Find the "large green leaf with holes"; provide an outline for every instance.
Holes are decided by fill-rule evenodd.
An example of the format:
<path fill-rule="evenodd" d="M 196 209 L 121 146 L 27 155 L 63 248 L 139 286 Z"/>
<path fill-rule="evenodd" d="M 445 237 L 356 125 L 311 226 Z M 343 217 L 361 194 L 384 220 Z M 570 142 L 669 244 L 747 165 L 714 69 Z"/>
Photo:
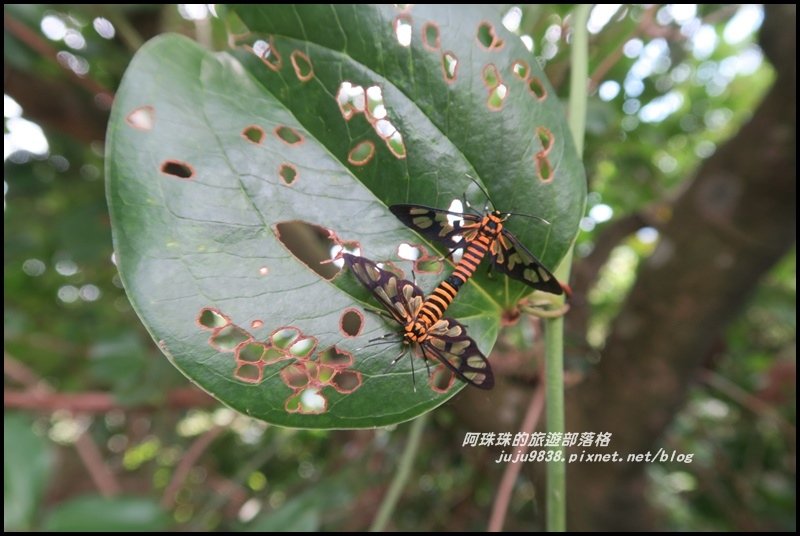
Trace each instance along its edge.
<path fill-rule="evenodd" d="M 280 425 L 314 428 L 367 427 L 404 421 L 442 404 L 465 384 L 457 380 L 449 389 L 436 369 L 430 378 L 420 360 L 407 358 L 388 369 L 401 344 L 365 347 L 369 339 L 399 329 L 370 310 L 376 306 L 348 273 L 339 274 L 330 254 L 345 246 L 410 276 L 412 262 L 403 259 L 407 251 L 430 259 L 418 265 L 417 284 L 428 293 L 452 267 L 433 260 L 437 249 L 403 226 L 386 208 L 392 203 L 409 202 L 444 208 L 463 195 L 480 209 L 487 201 L 470 176 L 488 191 L 495 208 L 536 215 L 550 222 L 514 217 L 507 226 L 551 269 L 561 260 L 575 234 L 585 195 L 583 172 L 570 140 L 561 106 L 530 53 L 501 26 L 495 10 L 417 6 L 406 12 L 391 6 L 240 6 L 225 15 L 250 32 L 232 34 L 233 50 L 215 54 L 180 36 L 160 36 L 141 49 L 131 64 L 115 100 L 107 143 L 107 177 L 117 264 L 134 308 L 167 357 L 190 379 L 224 403 L 244 413 Z M 503 313 L 531 290 L 519 283 L 481 273 L 464 288 L 447 314 L 463 322 L 483 352 L 489 356 Z"/>

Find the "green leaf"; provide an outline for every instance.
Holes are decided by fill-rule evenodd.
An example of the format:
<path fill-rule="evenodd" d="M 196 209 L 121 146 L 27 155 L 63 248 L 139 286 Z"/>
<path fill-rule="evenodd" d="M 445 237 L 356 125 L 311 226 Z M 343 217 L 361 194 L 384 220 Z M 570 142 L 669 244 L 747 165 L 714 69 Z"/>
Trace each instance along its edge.
<path fill-rule="evenodd" d="M 4 421 L 4 530 L 11 531 L 30 530 L 34 521 L 36 512 L 40 505 L 53 460 L 51 449 L 48 440 L 33 432 L 32 421 L 24 415 L 9 413 L 5 413 Z"/>
<path fill-rule="evenodd" d="M 141 532 L 148 531 L 163 531 L 169 529 L 169 516 L 150 498 L 127 497 L 105 498 L 98 496 L 83 496 L 58 505 L 47 517 L 44 523 L 44 530 L 58 532 L 100 532 L 123 531 Z"/>
<path fill-rule="evenodd" d="M 416 7 L 410 47 L 399 44 L 392 26 L 400 12 L 391 7 L 264 6 L 234 8 L 249 29 L 270 34 L 246 36 L 233 52 L 213 54 L 182 37 L 163 35 L 142 48 L 134 59 L 117 94 L 109 128 L 107 155 L 108 194 L 118 265 L 132 304 L 167 357 L 188 377 L 223 402 L 244 413 L 276 424 L 313 428 L 367 427 L 405 421 L 440 405 L 464 385 L 460 382 L 443 394 L 430 389 L 424 366 L 416 359 L 416 390 L 408 357 L 386 371 L 399 346 L 362 348 L 369 339 L 400 328 L 388 325 L 364 306 L 375 306 L 349 276 L 328 280 L 338 271 L 330 264 L 319 265 L 336 242 L 359 247 L 364 256 L 399 266 L 410 278 L 410 263 L 398 258 L 400 243 L 421 245 L 433 257 L 434 248 L 403 227 L 386 208 L 394 202 L 417 202 L 445 208 L 464 193 L 480 207 L 486 202 L 467 174 L 486 185 L 498 209 L 534 213 L 551 221 L 550 226 L 522 217 L 509 222 L 509 227 L 551 268 L 564 254 L 576 231 L 584 200 L 583 171 L 574 154 L 558 100 L 519 39 L 504 31 L 493 11 Z M 496 336 L 502 312 L 530 290 L 521 284 L 481 274 L 463 290 L 448 313 L 462 322 L 487 356 Z M 323 370 L 312 385 L 305 373 L 332 347 L 354 354 L 352 364 L 340 356 L 339 378 L 348 379 L 337 391 Z M 501 110 L 490 111 L 484 77 L 507 86 Z M 477 38 L 480 25 L 492 19 L 498 45 L 485 51 Z M 351 338 L 339 327 L 345 313 L 364 316 L 360 334 Z M 515 60 L 525 60 L 541 100 L 510 69 Z M 420 273 L 416 283 L 428 293 L 444 275 Z M 441 61 L 444 50 L 459 62 L 447 83 Z M 537 177 L 537 153 L 545 159 L 554 176 L 546 182 Z M 420 43 L 423 21 L 432 44 L 438 31 L 441 48 L 433 52 Z M 317 346 L 302 356 L 287 354 L 289 346 L 306 344 L 307 336 Z M 365 107 L 344 97 L 343 82 L 358 101 L 359 89 L 371 97 Z M 543 156 L 542 129 L 549 131 L 552 142 Z"/>

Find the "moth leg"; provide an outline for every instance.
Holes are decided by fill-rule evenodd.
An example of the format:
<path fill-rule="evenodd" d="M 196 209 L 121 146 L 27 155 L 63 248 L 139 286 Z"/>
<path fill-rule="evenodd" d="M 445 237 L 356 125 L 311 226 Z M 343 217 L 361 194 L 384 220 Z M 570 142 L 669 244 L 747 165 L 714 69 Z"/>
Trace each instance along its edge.
<path fill-rule="evenodd" d="M 372 342 L 384 340 L 389 338 L 393 336 L 397 336 L 397 334 L 395 333 L 386 333 L 384 335 L 370 339 L 369 338 L 368 342 Z"/>
<path fill-rule="evenodd" d="M 394 317 L 389 313 L 383 309 L 379 309 L 368 305 L 364 306 L 365 310 L 383 317 L 394 321 Z"/>
<path fill-rule="evenodd" d="M 413 389 L 416 394 L 416 389 L 415 370 L 414 363 L 415 357 L 413 353 L 412 352 L 411 359 L 412 380 L 413 388 Z"/>
<path fill-rule="evenodd" d="M 430 359 L 425 351 L 425 347 L 421 347 L 424 361 L 426 366 L 428 377 L 430 378 L 432 374 L 431 372 L 430 365 Z"/>
<path fill-rule="evenodd" d="M 447 254 L 443 256 L 438 257 L 436 260 L 441 262 L 450 258 L 454 255 L 454 253 L 460 249 L 463 249 L 463 246 L 459 245 L 459 246 L 449 249 Z"/>
<path fill-rule="evenodd" d="M 490 278 L 494 278 L 494 271 L 496 267 L 496 257 L 492 256 L 490 261 L 488 264 L 487 273 Z"/>
<path fill-rule="evenodd" d="M 396 365 L 396 364 L 406 353 L 408 349 L 408 348 L 404 346 L 404 347 L 400 353 L 391 360 L 389 364 L 384 370 L 382 374 L 384 374 L 389 370 Z"/>

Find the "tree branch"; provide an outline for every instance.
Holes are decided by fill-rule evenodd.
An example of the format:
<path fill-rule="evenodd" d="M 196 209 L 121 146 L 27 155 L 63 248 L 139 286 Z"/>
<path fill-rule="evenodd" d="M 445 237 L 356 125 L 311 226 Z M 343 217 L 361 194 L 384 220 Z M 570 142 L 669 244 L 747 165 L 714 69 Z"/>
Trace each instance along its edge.
<path fill-rule="evenodd" d="M 177 496 L 192 468 L 206 450 L 221 433 L 227 429 L 223 426 L 215 425 L 197 438 L 183 456 L 175 469 L 173 476 L 162 497 L 161 504 L 165 509 L 170 509 L 174 507 Z"/>
<path fill-rule="evenodd" d="M 4 390 L 4 407 L 9 408 L 14 408 L 50 412 L 58 410 L 64 410 L 80 413 L 104 413 L 115 409 L 130 410 L 130 406 L 123 405 L 111 394 L 104 392 L 65 393 L 47 392 L 41 392 L 37 390 Z M 152 405 L 146 404 L 136 409 L 156 409 L 166 406 L 175 409 L 182 409 L 213 406 L 218 403 L 212 398 L 195 387 L 176 389 L 168 393 L 163 405 Z"/>
<path fill-rule="evenodd" d="M 704 356 L 726 325 L 736 316 L 761 277 L 786 253 L 796 240 L 796 9 L 792 5 L 766 6 L 761 44 L 776 70 L 777 80 L 746 125 L 701 166 L 693 183 L 674 203 L 673 219 L 663 227 L 658 248 L 642 266 L 632 290 L 612 328 L 599 366 L 583 385 L 570 407 L 571 424 L 578 430 L 600 430 L 613 432 L 613 448 L 621 453 L 642 452 L 653 446 L 684 401 L 688 386 L 699 376 Z M 642 465 L 586 464 L 572 474 L 570 506 L 582 514 L 572 517 L 574 530 L 646 530 L 654 527 L 654 517 L 645 500 L 646 479 Z"/>
<path fill-rule="evenodd" d="M 76 440 L 75 445 L 76 450 L 93 483 L 104 497 L 116 496 L 122 489 L 113 473 L 105 462 L 99 449 L 89 433 L 90 419 L 84 430 Z M 4 374 L 29 388 L 26 392 L 28 398 L 41 397 L 51 397 L 56 395 L 50 385 L 40 377 L 31 369 L 4 351 Z M 10 392 L 4 389 L 4 399 Z"/>
<path fill-rule="evenodd" d="M 51 45 L 36 32 L 20 21 L 15 18 L 6 11 L 4 14 L 4 29 L 10 34 L 37 53 L 44 59 L 51 63 L 73 80 L 78 85 L 88 91 L 92 96 L 105 95 L 109 105 L 113 97 L 113 92 L 92 78 L 80 76 L 73 71 L 64 67 L 57 59 L 58 50 Z"/>
<path fill-rule="evenodd" d="M 523 465 L 522 463 L 507 463 L 496 494 L 487 530 L 489 532 L 500 532 L 503 528 L 514 486 Z M 519 431 L 530 434 L 534 432 L 537 427 L 544 408 L 545 394 L 545 385 L 539 384 L 535 388 L 523 421 Z M 517 448 L 514 454 L 524 455 L 529 449 L 527 444 Z M 542 369 L 541 377 L 544 377 Z"/>

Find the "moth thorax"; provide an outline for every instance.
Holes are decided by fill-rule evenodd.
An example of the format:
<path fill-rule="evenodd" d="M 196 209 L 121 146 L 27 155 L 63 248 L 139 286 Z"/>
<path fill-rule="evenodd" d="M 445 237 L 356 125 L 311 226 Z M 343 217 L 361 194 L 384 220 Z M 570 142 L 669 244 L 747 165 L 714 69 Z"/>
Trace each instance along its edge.
<path fill-rule="evenodd" d="M 429 326 L 417 319 L 414 323 L 406 327 L 406 337 L 413 341 L 418 343 L 422 342 L 427 338 L 429 330 Z"/>
<path fill-rule="evenodd" d="M 482 227 L 484 232 L 485 232 L 491 236 L 497 236 L 502 231 L 503 223 L 507 217 L 498 211 L 494 211 L 486 215 Z"/>

